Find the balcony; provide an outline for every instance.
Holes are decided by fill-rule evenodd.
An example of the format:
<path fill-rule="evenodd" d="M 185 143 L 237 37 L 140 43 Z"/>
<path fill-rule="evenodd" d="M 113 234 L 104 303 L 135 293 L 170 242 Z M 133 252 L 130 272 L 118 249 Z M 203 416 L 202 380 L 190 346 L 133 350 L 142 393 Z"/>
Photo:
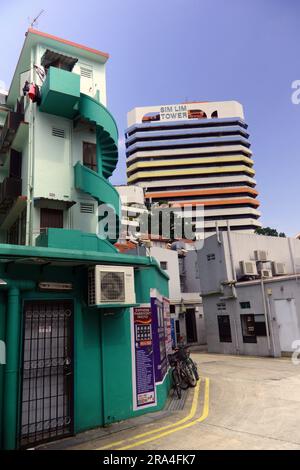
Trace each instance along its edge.
<path fill-rule="evenodd" d="M 9 111 L 5 122 L 4 126 L 0 135 L 0 153 L 6 153 L 9 149 L 12 143 L 16 133 L 20 125 L 24 120 L 24 114 L 19 112 Z"/>
<path fill-rule="evenodd" d="M 11 206 L 14 200 L 21 196 L 22 190 L 22 181 L 20 178 L 16 178 L 7 177 L 0 185 L 0 213 L 5 214 Z"/>
<path fill-rule="evenodd" d="M 41 100 L 40 111 L 50 114 L 64 117 L 69 119 L 73 119 L 77 111 L 76 109 L 80 96 L 80 76 L 74 73 L 61 69 L 50 67 L 47 73 L 47 76 L 41 90 Z"/>

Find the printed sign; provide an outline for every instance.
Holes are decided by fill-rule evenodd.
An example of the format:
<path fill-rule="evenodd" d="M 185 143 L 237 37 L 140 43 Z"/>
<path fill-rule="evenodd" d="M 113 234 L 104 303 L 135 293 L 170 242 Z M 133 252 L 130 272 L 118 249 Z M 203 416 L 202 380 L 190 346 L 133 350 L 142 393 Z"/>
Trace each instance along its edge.
<path fill-rule="evenodd" d="M 172 354 L 172 341 L 171 324 L 170 303 L 169 299 L 165 298 L 163 298 L 163 304 L 164 320 L 165 334 L 166 354 Z"/>
<path fill-rule="evenodd" d="M 164 314 L 163 303 L 163 298 L 157 293 L 155 297 L 151 297 L 152 322 L 153 328 L 153 345 L 154 357 L 155 379 L 156 383 L 161 383 L 164 379 L 168 369 L 168 365 L 166 349 L 165 334 Z"/>
<path fill-rule="evenodd" d="M 184 120 L 188 119 L 188 110 L 186 105 L 172 105 L 168 106 L 164 106 L 160 108 L 160 120 L 163 121 L 180 120 Z"/>
<path fill-rule="evenodd" d="M 134 355 L 135 359 L 134 366 L 135 392 L 134 401 L 136 410 L 144 407 L 155 406 L 156 404 L 156 391 L 154 373 L 153 340 L 152 342 L 152 315 L 150 306 L 146 306 L 144 307 L 137 307 L 133 308 L 133 327 Z"/>

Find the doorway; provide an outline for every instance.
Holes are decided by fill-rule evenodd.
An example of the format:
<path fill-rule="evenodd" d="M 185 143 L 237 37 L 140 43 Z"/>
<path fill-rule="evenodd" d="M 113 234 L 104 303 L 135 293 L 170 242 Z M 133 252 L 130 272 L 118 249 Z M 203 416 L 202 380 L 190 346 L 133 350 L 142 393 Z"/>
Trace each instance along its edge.
<path fill-rule="evenodd" d="M 28 301 L 24 303 L 22 375 L 21 389 L 20 438 L 20 447 L 26 447 L 73 434 L 73 302 L 66 300 L 58 300 L 56 301 Z"/>
<path fill-rule="evenodd" d="M 284 352 L 290 352 L 294 351 L 292 345 L 295 340 L 299 340 L 300 336 L 300 326 L 297 317 L 297 313 L 296 308 L 295 299 L 284 299 L 280 300 L 274 300 L 275 309 L 279 331 L 279 336 L 281 351 Z"/>
<path fill-rule="evenodd" d="M 186 329 L 187 343 L 197 343 L 198 339 L 197 338 L 197 328 L 196 323 L 195 308 L 187 308 L 185 317 L 186 323 Z"/>

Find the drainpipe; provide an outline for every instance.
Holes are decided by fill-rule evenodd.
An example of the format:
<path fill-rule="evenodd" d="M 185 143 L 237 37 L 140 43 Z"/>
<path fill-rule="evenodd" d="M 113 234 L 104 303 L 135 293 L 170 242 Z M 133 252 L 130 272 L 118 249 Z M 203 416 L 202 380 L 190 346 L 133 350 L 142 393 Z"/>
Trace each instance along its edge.
<path fill-rule="evenodd" d="M 232 280 L 234 283 L 233 287 L 232 285 L 232 290 L 235 301 L 237 301 L 237 294 L 235 285 L 236 281 L 237 281 L 235 268 L 234 263 L 233 251 L 232 246 L 231 231 L 230 227 L 229 220 L 227 220 L 227 226 L 228 242 L 230 258 Z M 239 349 L 238 332 L 236 318 L 236 317 L 234 313 L 233 318 L 234 327 L 236 342 L 236 351 L 239 355 L 240 347 Z"/>
<path fill-rule="evenodd" d="M 264 312 L 266 327 L 267 339 L 269 355 L 271 356 L 271 350 L 270 333 L 268 315 L 268 311 L 266 297 L 264 286 L 264 280 L 262 276 L 261 279 L 261 286 L 262 296 L 263 300 Z"/>
<path fill-rule="evenodd" d="M 298 275 L 295 262 L 294 255 L 291 243 L 291 239 L 289 237 L 288 239 L 288 243 L 290 256 L 293 268 L 293 273 L 296 277 L 296 282 L 298 282 Z"/>
<path fill-rule="evenodd" d="M 8 290 L 7 314 L 6 329 L 6 362 L 4 374 L 3 418 L 3 446 L 4 450 L 14 450 L 16 446 L 18 415 L 19 362 L 20 352 L 20 330 L 21 326 L 20 303 L 20 291 L 35 289 L 35 283 L 31 281 L 22 281 L 4 280 L 6 284 L 0 286 L 1 290 Z"/>

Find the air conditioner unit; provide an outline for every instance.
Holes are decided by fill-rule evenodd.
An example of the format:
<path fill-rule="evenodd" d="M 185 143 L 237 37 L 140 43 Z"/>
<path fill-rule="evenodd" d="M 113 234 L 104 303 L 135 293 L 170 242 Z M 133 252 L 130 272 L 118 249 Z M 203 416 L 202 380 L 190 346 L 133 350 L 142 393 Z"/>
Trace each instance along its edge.
<path fill-rule="evenodd" d="M 240 264 L 243 277 L 244 276 L 255 276 L 258 274 L 257 271 L 256 263 L 252 261 L 241 261 Z"/>
<path fill-rule="evenodd" d="M 136 299 L 134 285 L 134 271 L 133 267 L 110 266 L 98 265 L 89 269 L 88 288 L 88 302 L 89 306 L 92 306 L 104 304 L 136 304 Z"/>
<path fill-rule="evenodd" d="M 268 255 L 266 251 L 260 250 L 255 250 L 254 252 L 255 260 L 258 261 L 264 262 L 268 261 Z"/>
<path fill-rule="evenodd" d="M 286 274 L 285 264 L 283 263 L 273 262 L 272 265 L 273 274 L 276 276 L 278 276 Z"/>
<path fill-rule="evenodd" d="M 263 278 L 272 278 L 273 276 L 272 270 L 268 269 L 262 269 L 260 272 L 260 276 Z"/>

